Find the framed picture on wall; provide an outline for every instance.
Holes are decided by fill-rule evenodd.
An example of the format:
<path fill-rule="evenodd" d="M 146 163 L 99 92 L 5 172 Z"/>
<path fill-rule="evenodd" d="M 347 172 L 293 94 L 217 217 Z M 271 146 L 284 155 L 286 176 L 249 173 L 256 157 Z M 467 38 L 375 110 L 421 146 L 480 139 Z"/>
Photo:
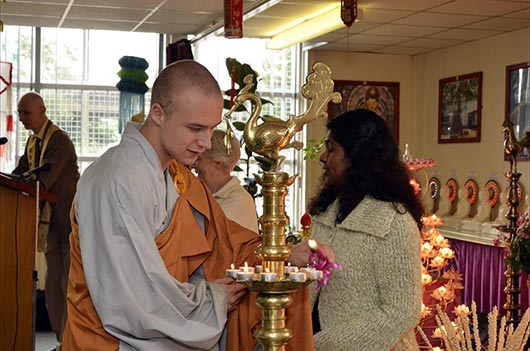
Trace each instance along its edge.
<path fill-rule="evenodd" d="M 328 118 L 332 118 L 340 114 L 349 110 L 362 108 L 372 110 L 385 120 L 397 142 L 399 142 L 399 82 L 352 81 L 345 81 L 335 80 L 334 91 L 340 92 L 342 96 L 342 102 L 339 104 L 329 103 Z"/>
<path fill-rule="evenodd" d="M 515 138 L 520 142 L 525 131 L 530 131 L 530 62 L 506 66 L 505 116 L 505 120 L 513 122 L 513 129 Z M 530 160 L 529 151 L 525 148 L 518 156 L 518 160 Z"/>
<path fill-rule="evenodd" d="M 438 143 L 453 143 L 480 142 L 481 132 L 481 126 L 482 72 L 474 73 L 442 79 L 439 82 L 439 104 L 438 127 Z"/>

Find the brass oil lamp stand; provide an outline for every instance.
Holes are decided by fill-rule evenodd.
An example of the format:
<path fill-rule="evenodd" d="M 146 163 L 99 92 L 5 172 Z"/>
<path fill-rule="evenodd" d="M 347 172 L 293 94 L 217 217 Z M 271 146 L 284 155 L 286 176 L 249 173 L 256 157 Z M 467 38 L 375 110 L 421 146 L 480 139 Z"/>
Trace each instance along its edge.
<path fill-rule="evenodd" d="M 263 233 L 263 241 L 257 250 L 258 257 L 262 259 L 263 269 L 276 273 L 279 280 L 271 283 L 267 282 L 257 282 L 248 285 L 251 290 L 258 292 L 257 304 L 262 310 L 262 328 L 255 333 L 256 340 L 264 346 L 264 351 L 273 351 L 282 350 L 293 335 L 286 325 L 285 309 L 291 304 L 292 300 L 290 293 L 299 289 L 304 283 L 285 279 L 284 264 L 290 253 L 290 249 L 285 242 L 285 228 L 289 223 L 289 219 L 285 212 L 285 197 L 287 193 L 287 187 L 291 185 L 296 176 L 288 177 L 287 173 L 268 172 L 262 177 L 256 177 L 257 181 L 262 187 L 264 213 L 259 219 Z"/>
<path fill-rule="evenodd" d="M 317 275 L 313 276 L 311 271 L 300 275 L 285 272 L 285 262 L 290 254 L 290 246 L 286 244 L 285 228 L 289 223 L 289 219 L 285 212 L 285 200 L 287 189 L 294 181 L 297 175 L 290 176 L 280 170 L 285 157 L 280 155 L 280 151 L 286 148 L 302 149 L 303 143 L 291 140 L 297 132 L 302 130 L 304 125 L 320 117 L 327 118 L 327 106 L 330 101 L 338 103 L 342 100 L 339 92 L 333 92 L 334 85 L 329 67 L 322 63 L 315 63 L 301 90 L 302 95 L 310 101 L 307 110 L 299 116 L 291 115 L 288 120 L 274 119 L 258 124 L 261 107 L 261 98 L 251 91 L 253 84 L 253 75 L 247 75 L 244 80 L 246 84 L 235 98 L 233 108 L 224 116 L 229 121 L 233 112 L 247 100 L 253 104 L 251 115 L 245 125 L 243 136 L 246 146 L 253 152 L 273 160 L 270 172 L 265 172 L 262 176 L 254 175 L 258 184 L 262 185 L 263 205 L 263 215 L 259 218 L 262 234 L 262 243 L 255 252 L 262 261 L 263 270 L 274 274 L 274 278 L 269 280 L 260 279 L 256 274 L 250 279 L 238 280 L 238 282 L 245 284 L 249 289 L 258 293 L 256 303 L 262 310 L 261 328 L 256 331 L 254 335 L 265 351 L 284 351 L 286 345 L 293 335 L 291 330 L 287 328 L 285 310 L 293 301 L 290 293 L 295 292 L 301 287 L 321 278 Z"/>
<path fill-rule="evenodd" d="M 519 312 L 521 308 L 519 301 L 519 297 L 521 292 L 520 283 L 521 274 L 520 269 L 517 272 L 511 265 L 507 265 L 507 268 L 505 272 L 506 282 L 506 286 L 504 289 L 506 296 L 506 302 L 503 306 L 506 312 L 507 323 L 512 323 L 516 325 L 520 320 L 520 316 Z M 506 233 L 510 241 L 514 239 L 517 226 L 516 222 L 518 217 L 518 213 L 517 209 L 519 205 L 519 190 L 518 181 L 521 175 L 519 172 L 510 170 L 511 171 L 505 174 L 509 182 L 508 208 L 508 212 L 505 217 L 508 221 L 508 226 L 500 226 L 498 229 Z"/>
<path fill-rule="evenodd" d="M 503 122 L 504 144 L 504 152 L 510 163 L 510 172 L 504 173 L 509 183 L 509 191 L 507 203 L 509 210 L 505 217 L 508 221 L 508 225 L 496 227 L 501 231 L 507 234 L 508 243 L 512 242 L 516 236 L 518 213 L 518 208 L 520 201 L 520 191 L 518 183 L 521 173 L 517 172 L 517 157 L 525 148 L 529 148 L 528 142 L 525 144 L 516 139 L 513 129 L 513 124 L 510 120 Z M 520 311 L 521 307 L 519 300 L 521 290 L 520 285 L 521 269 L 515 270 L 513 266 L 508 264 L 505 273 L 507 282 L 504 291 L 506 294 L 506 302 L 503 307 L 506 311 L 507 322 L 516 325 L 520 322 Z"/>

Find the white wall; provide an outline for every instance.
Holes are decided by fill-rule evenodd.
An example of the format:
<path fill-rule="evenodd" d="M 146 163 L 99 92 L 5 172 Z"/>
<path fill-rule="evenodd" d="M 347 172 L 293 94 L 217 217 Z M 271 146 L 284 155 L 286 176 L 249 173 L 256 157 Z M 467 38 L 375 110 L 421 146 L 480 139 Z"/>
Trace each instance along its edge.
<path fill-rule="evenodd" d="M 503 159 L 503 143 L 502 124 L 504 120 L 505 80 L 505 68 L 509 65 L 530 61 L 530 40 L 528 28 L 491 38 L 411 57 L 394 55 L 360 54 L 325 51 L 312 51 L 309 55 L 309 64 L 320 61 L 331 67 L 333 80 L 362 80 L 400 82 L 399 140 L 402 151 L 407 142 L 413 157 L 424 158 L 433 158 L 437 167 L 428 170 L 430 176 L 437 176 L 443 184 L 450 177 L 456 178 L 460 187 L 469 178 L 475 179 L 481 188 L 488 179 L 495 179 L 503 189 L 508 184 L 503 173 L 509 170 L 509 164 Z M 438 144 L 438 87 L 440 79 L 476 72 L 483 71 L 481 142 L 475 143 Z M 321 169 L 316 161 L 309 161 L 306 174 L 306 183 L 309 199 L 314 193 Z M 518 169 L 523 175 L 520 181 L 525 189 L 530 189 L 530 162 L 518 162 Z M 309 138 L 318 139 L 325 134 L 323 123 L 316 122 L 309 125 L 307 131 Z"/>

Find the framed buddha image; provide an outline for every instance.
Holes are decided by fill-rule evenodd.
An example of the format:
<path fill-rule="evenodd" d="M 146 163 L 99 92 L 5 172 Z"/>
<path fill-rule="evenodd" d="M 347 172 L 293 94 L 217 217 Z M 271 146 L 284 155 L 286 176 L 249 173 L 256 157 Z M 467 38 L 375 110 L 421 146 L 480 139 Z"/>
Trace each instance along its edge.
<path fill-rule="evenodd" d="M 515 138 L 520 142 L 525 131 L 530 131 L 530 63 L 526 62 L 507 66 L 506 68 L 505 95 L 505 120 L 513 122 L 513 130 Z M 530 156 L 527 147 L 517 157 L 518 160 L 529 160 Z"/>
<path fill-rule="evenodd" d="M 335 80 L 334 91 L 341 92 L 342 100 L 340 104 L 329 103 L 328 117 L 332 118 L 344 112 L 354 109 L 369 109 L 377 113 L 381 118 L 385 120 L 397 142 L 399 142 L 399 82 L 354 81 Z"/>
<path fill-rule="evenodd" d="M 438 126 L 438 143 L 453 143 L 480 142 L 481 136 L 482 82 L 482 71 L 468 74 L 441 79 L 439 82 L 439 103 Z"/>

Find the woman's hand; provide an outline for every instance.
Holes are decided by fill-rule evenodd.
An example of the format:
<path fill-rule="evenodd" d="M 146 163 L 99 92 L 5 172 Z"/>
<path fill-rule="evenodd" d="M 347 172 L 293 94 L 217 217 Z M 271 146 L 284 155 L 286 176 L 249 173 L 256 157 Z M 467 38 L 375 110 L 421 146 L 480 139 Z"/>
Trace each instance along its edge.
<path fill-rule="evenodd" d="M 302 242 L 291 247 L 291 254 L 288 259 L 291 265 L 301 267 L 307 266 L 310 262 L 309 261 L 309 257 L 313 252 L 314 250 L 318 249 L 322 250 L 327 257 L 327 261 L 330 263 L 335 263 L 335 257 L 333 249 L 325 243 L 314 239 L 310 239 L 316 241 L 318 246 L 316 249 L 312 249 L 308 244 L 308 239 Z"/>

